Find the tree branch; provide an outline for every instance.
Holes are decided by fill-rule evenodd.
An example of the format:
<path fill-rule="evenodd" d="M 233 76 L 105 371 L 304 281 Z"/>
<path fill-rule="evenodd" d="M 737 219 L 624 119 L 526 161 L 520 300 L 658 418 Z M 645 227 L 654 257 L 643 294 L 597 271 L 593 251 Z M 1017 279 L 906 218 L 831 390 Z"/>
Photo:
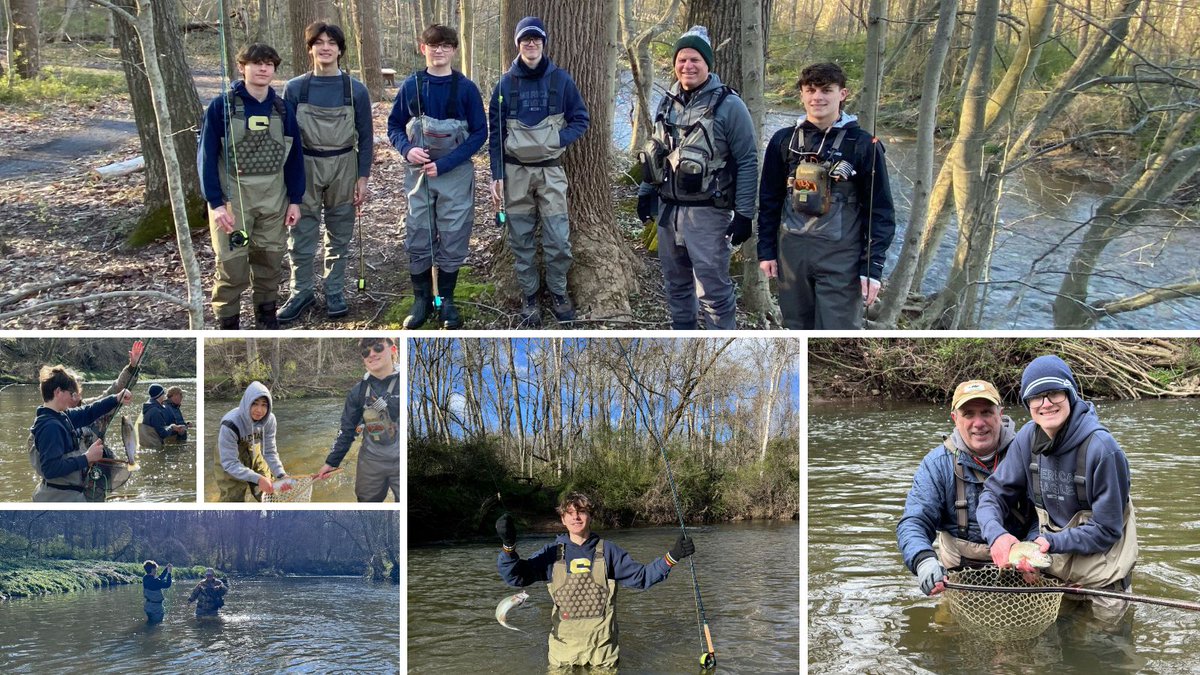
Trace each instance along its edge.
<path fill-rule="evenodd" d="M 77 298 L 70 298 L 46 301 L 24 308 L 0 314 L 0 320 L 5 320 L 59 306 L 80 305 L 101 300 L 126 297 L 145 297 L 159 299 L 183 307 L 189 307 L 188 301 L 162 291 L 142 290 L 140 291 L 110 291 Z"/>

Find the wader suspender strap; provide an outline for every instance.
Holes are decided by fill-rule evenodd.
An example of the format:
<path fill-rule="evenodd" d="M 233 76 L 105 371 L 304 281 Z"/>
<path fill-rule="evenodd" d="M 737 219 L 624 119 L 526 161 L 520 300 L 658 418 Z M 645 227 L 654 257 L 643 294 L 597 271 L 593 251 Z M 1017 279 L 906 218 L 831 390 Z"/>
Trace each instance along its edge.
<path fill-rule="evenodd" d="M 797 125 L 793 132 L 791 140 L 782 147 L 783 160 L 790 172 L 795 170 L 795 166 L 800 156 L 807 154 L 817 155 L 819 153 L 805 150 L 803 130 Z M 828 157 L 839 151 L 848 129 L 844 127 L 838 130 L 833 142 L 829 147 Z"/>
<path fill-rule="evenodd" d="M 354 150 L 355 145 L 334 150 L 317 150 L 304 147 L 303 151 L 306 156 L 321 158 L 340 156 Z M 341 77 L 343 85 L 343 106 L 353 108 L 353 103 L 351 79 L 347 73 L 341 71 Z M 303 78 L 301 84 L 299 103 L 306 105 L 309 101 L 309 89 L 313 74 L 310 70 Z"/>
<path fill-rule="evenodd" d="M 556 70 L 550 74 L 548 84 L 547 117 L 561 113 L 561 103 L 556 78 L 556 74 L 560 71 Z M 519 90 L 520 86 L 519 78 L 512 76 L 510 82 L 509 118 L 514 119 L 518 117 Z"/>
<path fill-rule="evenodd" d="M 955 481 L 955 507 L 957 515 L 958 538 L 966 540 L 968 536 L 968 506 L 965 477 L 962 466 L 958 461 L 958 450 L 955 448 L 948 437 L 943 444 L 951 456 Z M 979 470 L 971 468 L 977 478 L 983 483 L 987 477 Z"/>
<path fill-rule="evenodd" d="M 55 489 L 71 491 L 82 493 L 86 491 L 82 486 L 66 485 L 61 485 L 50 483 L 43 477 L 41 480 L 42 484 Z M 79 433 L 70 420 L 64 417 L 67 426 L 70 430 L 70 433 L 73 440 L 73 446 L 78 448 L 79 442 Z M 88 467 L 81 471 L 86 474 Z M 39 460 L 40 462 L 40 451 L 38 451 Z"/>
<path fill-rule="evenodd" d="M 1090 510 L 1090 502 L 1087 497 L 1086 484 L 1086 463 L 1087 453 L 1095 433 L 1091 432 L 1087 437 L 1081 447 L 1076 453 L 1076 468 L 1073 481 L 1075 486 L 1076 495 L 1080 510 Z M 1031 460 L 1030 467 L 1034 502 L 1037 507 L 1044 509 L 1042 494 L 1040 474 L 1040 456 Z"/>
<path fill-rule="evenodd" d="M 463 76 L 457 71 L 452 71 L 450 90 L 446 112 L 446 119 L 458 119 L 459 115 L 457 98 L 460 78 Z M 427 87 L 427 73 L 423 69 L 415 73 L 417 99 L 421 98 L 423 89 Z M 422 105 L 419 100 L 409 101 L 409 111 L 410 117 L 420 117 L 419 112 L 428 109 L 428 105 Z"/>

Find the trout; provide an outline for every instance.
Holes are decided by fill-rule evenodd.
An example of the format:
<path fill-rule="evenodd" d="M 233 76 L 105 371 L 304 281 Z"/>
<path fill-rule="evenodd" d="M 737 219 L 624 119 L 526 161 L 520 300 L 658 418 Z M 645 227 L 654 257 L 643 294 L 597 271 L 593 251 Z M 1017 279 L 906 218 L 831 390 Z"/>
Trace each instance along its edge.
<path fill-rule="evenodd" d="M 121 436 L 126 455 L 126 460 L 128 464 L 128 470 L 132 471 L 137 469 L 137 438 L 132 424 L 125 415 L 121 415 Z"/>
<path fill-rule="evenodd" d="M 1009 554 L 1009 563 L 1020 570 L 1029 571 L 1033 568 L 1048 568 L 1051 564 L 1050 554 L 1042 552 L 1037 543 L 1024 541 L 1013 545 Z M 1021 563 L 1025 563 L 1024 568 Z"/>
<path fill-rule="evenodd" d="M 506 616 L 509 610 L 523 605 L 529 597 L 528 593 L 522 592 L 506 597 L 497 605 L 495 615 L 498 622 L 506 628 L 520 632 L 525 632 L 506 623 Z"/>

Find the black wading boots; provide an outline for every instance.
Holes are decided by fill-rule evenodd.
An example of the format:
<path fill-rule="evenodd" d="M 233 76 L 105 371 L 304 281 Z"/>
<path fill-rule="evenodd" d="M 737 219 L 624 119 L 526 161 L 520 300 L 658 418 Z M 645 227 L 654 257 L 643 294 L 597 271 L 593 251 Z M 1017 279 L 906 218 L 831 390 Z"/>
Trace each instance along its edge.
<path fill-rule="evenodd" d="M 303 292 L 293 293 L 279 310 L 276 315 L 278 320 L 282 323 L 289 323 L 299 318 L 304 311 L 306 309 L 315 303 L 315 297 L 313 291 L 301 291 Z"/>
<path fill-rule="evenodd" d="M 219 328 L 222 330 L 240 330 L 239 320 L 240 316 L 236 314 L 228 317 L 219 317 Z"/>
<path fill-rule="evenodd" d="M 277 310 L 276 303 L 273 301 L 257 305 L 256 310 L 256 321 L 259 328 L 271 330 L 279 330 L 280 324 L 276 314 Z"/>
<path fill-rule="evenodd" d="M 414 300 L 409 314 L 404 320 L 403 325 L 405 329 L 419 329 L 434 312 L 432 281 L 432 268 L 422 273 L 411 275 L 414 294 Z"/>
<path fill-rule="evenodd" d="M 538 328 L 542 326 L 541 311 L 538 302 L 538 294 L 535 293 L 526 297 L 524 305 L 520 311 L 521 319 L 520 327 Z"/>
<path fill-rule="evenodd" d="M 553 302 L 551 307 L 553 315 L 559 323 L 575 321 L 576 313 L 569 296 L 564 295 L 552 294 Z"/>
<path fill-rule="evenodd" d="M 457 329 L 461 327 L 461 322 L 458 311 L 454 304 L 454 297 L 459 271 L 449 272 L 443 271 L 439 273 L 439 291 L 442 298 L 442 304 L 440 310 L 440 315 L 443 329 Z"/>

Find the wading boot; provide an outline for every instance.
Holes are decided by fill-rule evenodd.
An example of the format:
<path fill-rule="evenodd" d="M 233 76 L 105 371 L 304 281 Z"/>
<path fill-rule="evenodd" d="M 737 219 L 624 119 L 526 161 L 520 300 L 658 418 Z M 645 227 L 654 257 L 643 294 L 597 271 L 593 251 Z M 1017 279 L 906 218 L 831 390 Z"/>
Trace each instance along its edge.
<path fill-rule="evenodd" d="M 256 312 L 257 327 L 270 330 L 276 330 L 280 329 L 280 323 L 276 316 L 276 302 L 273 301 L 257 305 Z"/>
<path fill-rule="evenodd" d="M 405 329 L 419 329 L 434 312 L 432 281 L 432 269 L 419 274 L 411 275 L 414 294 L 414 300 L 409 314 L 404 320 L 403 325 Z"/>
<path fill-rule="evenodd" d="M 552 294 L 553 302 L 551 307 L 553 315 L 559 323 L 575 321 L 576 313 L 569 296 L 564 295 Z"/>
<path fill-rule="evenodd" d="M 239 330 L 240 327 L 239 322 L 240 316 L 235 314 L 235 315 L 227 317 L 219 317 L 219 330 Z"/>
<path fill-rule="evenodd" d="M 349 309 L 342 293 L 335 293 L 326 295 L 326 307 L 327 317 L 331 319 L 339 318 L 345 316 L 349 313 Z"/>
<path fill-rule="evenodd" d="M 520 327 L 539 328 L 542 326 L 541 312 L 538 302 L 538 294 L 535 293 L 526 297 L 524 305 L 520 311 L 521 319 Z"/>
<path fill-rule="evenodd" d="M 278 321 L 282 323 L 289 323 L 299 318 L 303 312 L 315 302 L 315 297 L 313 291 L 301 291 L 303 292 L 293 293 L 276 314 Z"/>
<path fill-rule="evenodd" d="M 439 272 L 439 288 L 442 298 L 442 304 L 440 310 L 440 315 L 443 329 L 457 329 L 461 327 L 461 322 L 458 311 L 454 304 L 454 295 L 459 271 L 450 272 Z"/>

